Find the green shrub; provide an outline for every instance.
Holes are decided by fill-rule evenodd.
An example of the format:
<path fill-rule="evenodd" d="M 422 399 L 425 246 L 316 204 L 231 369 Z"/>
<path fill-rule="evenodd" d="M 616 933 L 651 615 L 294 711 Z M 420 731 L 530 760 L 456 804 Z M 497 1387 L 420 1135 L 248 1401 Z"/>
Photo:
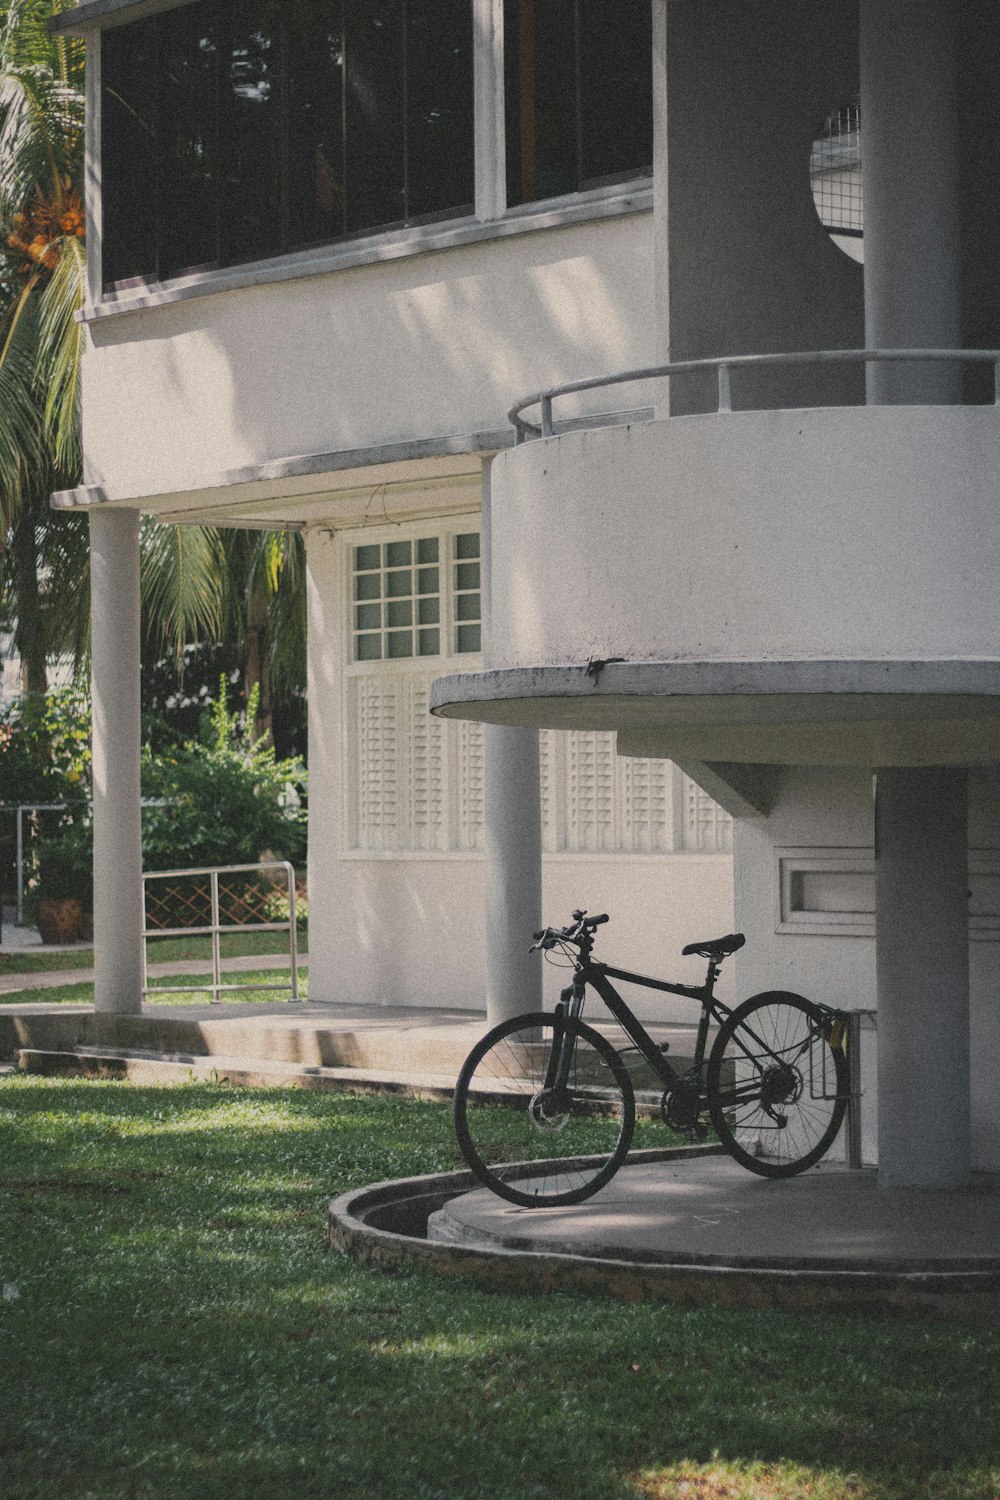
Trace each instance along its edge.
<path fill-rule="evenodd" d="M 146 870 L 248 863 L 255 863 L 263 855 L 302 864 L 305 855 L 306 817 L 303 801 L 306 779 L 304 767 L 296 760 L 277 761 L 273 748 L 251 741 L 244 726 L 254 720 L 255 704 L 250 702 L 245 716 L 230 712 L 223 678 L 218 701 L 212 706 L 202 739 L 183 741 L 172 753 L 156 756 L 147 750 L 143 764 L 143 795 L 149 799 L 162 799 L 168 805 L 143 808 L 143 863 Z"/>
<path fill-rule="evenodd" d="M 34 868 L 31 884 L 31 897 L 35 906 L 42 898 L 58 901 L 74 898 L 80 901 L 82 910 L 89 913 L 93 907 L 92 824 L 89 816 L 66 822 L 57 835 L 40 841 L 35 852 Z"/>
<path fill-rule="evenodd" d="M 0 710 L 0 760 L 3 766 L 0 781 L 0 803 L 15 804 L 86 801 L 91 795 L 91 714 L 89 694 L 84 686 L 75 685 L 42 695 L 27 695 Z"/>

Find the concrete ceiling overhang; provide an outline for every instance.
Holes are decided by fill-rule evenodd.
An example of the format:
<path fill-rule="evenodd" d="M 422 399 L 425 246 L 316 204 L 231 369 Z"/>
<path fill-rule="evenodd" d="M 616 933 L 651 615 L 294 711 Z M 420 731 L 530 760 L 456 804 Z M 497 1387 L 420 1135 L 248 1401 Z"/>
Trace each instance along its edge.
<path fill-rule="evenodd" d="M 85 36 L 95 28 L 104 28 L 143 18 L 148 15 L 175 8 L 192 0 L 78 0 L 77 5 L 50 18 L 47 24 L 51 33 L 65 33 Z"/>
<path fill-rule="evenodd" d="M 456 512 L 468 510 L 472 488 L 478 505 L 483 458 L 512 443 L 510 430 L 435 438 L 282 459 L 220 474 L 217 482 L 200 487 L 139 495 L 110 485 L 87 484 L 53 494 L 50 506 L 57 511 L 85 513 L 98 508 L 135 509 L 164 523 L 293 530 L 316 526 L 352 526 L 383 521 L 389 513 L 395 521 L 448 507 L 451 492 Z"/>
<path fill-rule="evenodd" d="M 619 753 L 691 760 L 768 764 L 892 765 L 897 764 L 1000 764 L 1000 661 L 795 661 L 602 662 L 499 669 L 440 678 L 432 685 L 431 710 L 440 716 L 502 725 L 617 731 Z"/>

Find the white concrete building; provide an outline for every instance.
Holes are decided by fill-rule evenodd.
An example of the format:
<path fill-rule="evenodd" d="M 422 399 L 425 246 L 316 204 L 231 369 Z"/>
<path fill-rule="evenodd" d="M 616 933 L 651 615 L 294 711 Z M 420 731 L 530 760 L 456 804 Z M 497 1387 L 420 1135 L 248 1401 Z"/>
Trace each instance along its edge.
<path fill-rule="evenodd" d="M 995 268 L 1000 43 L 990 0 L 512 0 L 85 0 L 61 23 L 88 36 L 90 275 L 84 396 L 86 482 L 54 503 L 90 508 L 94 557 L 99 1006 L 138 1005 L 138 511 L 186 522 L 306 527 L 310 575 L 312 993 L 480 1004 L 485 986 L 494 1013 L 526 1009 L 540 982 L 522 939 L 544 908 L 550 921 L 574 904 L 611 909 L 607 955 L 670 970 L 682 939 L 728 930 L 727 821 L 705 792 L 735 816 L 735 921 L 749 939 L 734 968 L 739 993 L 780 986 L 878 1015 L 868 1050 L 866 1150 L 888 1184 L 950 1185 L 1000 1161 L 997 986 L 1000 921 L 999 433 L 992 386 L 1000 323 Z M 566 393 L 524 412 L 542 433 L 512 448 L 503 415 L 514 399 L 617 372 L 703 361 L 697 369 Z M 860 139 L 864 255 L 857 257 L 858 205 L 818 218 L 821 175 L 844 206 L 860 182 L 850 143 L 823 152 L 839 114 Z"/>
<path fill-rule="evenodd" d="M 513 973 L 495 978 L 491 1003 L 521 1009 L 537 998 L 541 967 L 525 958 L 532 928 L 580 904 L 614 911 L 617 952 L 663 969 L 692 935 L 732 928 L 731 818 L 673 764 L 616 758 L 614 731 L 548 732 L 531 736 L 526 774 L 515 757 L 513 801 L 490 809 L 483 728 L 430 717 L 427 699 L 436 675 L 482 666 L 480 541 L 484 462 L 514 439 L 505 412 L 523 388 L 653 358 L 652 120 L 649 4 L 600 4 L 575 36 L 574 6 L 463 0 L 408 0 L 406 5 L 333 0 L 99 4 L 66 15 L 88 38 L 90 279 L 84 383 L 85 485 L 55 503 L 90 508 L 94 541 L 99 1007 L 137 1007 L 137 814 L 137 737 L 135 518 L 139 511 L 183 522 L 304 528 L 310 572 L 310 991 L 315 998 L 484 1007 L 488 824 L 513 841 L 513 897 L 497 874 L 494 900 L 517 903 L 495 951 L 517 955 Z"/>

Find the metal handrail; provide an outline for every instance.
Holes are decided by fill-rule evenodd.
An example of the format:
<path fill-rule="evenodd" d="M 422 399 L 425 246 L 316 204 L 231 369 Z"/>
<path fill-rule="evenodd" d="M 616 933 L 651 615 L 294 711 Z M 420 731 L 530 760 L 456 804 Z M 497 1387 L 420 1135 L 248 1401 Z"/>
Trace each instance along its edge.
<path fill-rule="evenodd" d="M 24 814 L 48 811 L 66 811 L 73 808 L 83 807 L 90 808 L 93 804 L 88 797 L 55 803 L 0 803 L 0 813 L 11 812 L 16 814 L 16 892 L 15 927 L 24 927 L 25 867 Z M 170 805 L 170 799 L 161 798 L 141 799 L 141 807 Z"/>
<path fill-rule="evenodd" d="M 223 985 L 221 981 L 221 936 L 238 931 L 289 931 L 290 976 L 288 983 L 253 983 L 254 990 L 290 990 L 292 1003 L 298 1000 L 296 891 L 294 866 L 288 861 L 262 861 L 254 864 L 176 869 L 142 873 L 143 900 L 142 996 L 144 1000 L 151 995 L 166 993 L 197 993 L 211 989 L 213 1004 L 219 1003 L 221 993 L 245 989 L 246 985 L 234 984 Z M 285 871 L 289 904 L 289 921 L 220 924 L 219 875 L 257 873 L 268 870 Z M 194 927 L 166 928 L 148 928 L 145 919 L 145 901 L 147 881 L 185 877 L 210 877 L 211 924 Z M 147 967 L 148 938 L 170 936 L 210 936 L 212 940 L 212 984 L 149 986 Z"/>
<path fill-rule="evenodd" d="M 728 356 L 681 361 L 568 382 L 525 397 L 509 410 L 508 419 L 514 427 L 516 444 L 535 438 L 555 436 L 552 407 L 554 400 L 567 395 L 634 382 L 708 370 L 716 370 L 718 379 L 718 413 L 732 412 L 730 372 L 735 369 L 777 367 L 805 364 L 919 362 L 954 362 L 992 364 L 994 368 L 994 404 L 1000 404 L 1000 350 L 886 349 L 798 351 L 771 354 Z M 521 415 L 524 409 L 540 404 L 540 423 L 527 422 Z M 594 421 L 606 419 L 609 413 L 593 413 Z M 574 419 L 574 425 L 587 424 L 585 417 Z"/>

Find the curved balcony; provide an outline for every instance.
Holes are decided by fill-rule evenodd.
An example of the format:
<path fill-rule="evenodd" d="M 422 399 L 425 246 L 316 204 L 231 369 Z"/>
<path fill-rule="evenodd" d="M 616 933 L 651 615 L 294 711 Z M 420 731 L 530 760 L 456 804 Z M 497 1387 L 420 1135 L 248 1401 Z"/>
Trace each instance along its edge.
<path fill-rule="evenodd" d="M 492 486 L 492 625 L 488 671 L 438 681 L 432 702 L 439 713 L 488 721 L 570 727 L 612 727 L 650 736 L 678 758 L 886 763 L 973 763 L 1000 759 L 1000 415 L 995 405 L 898 405 L 733 411 L 729 397 L 733 370 L 795 360 L 919 362 L 943 373 L 962 362 L 999 365 L 998 351 L 836 351 L 826 354 L 690 362 L 625 376 L 636 381 L 709 368 L 718 372 L 721 405 L 715 413 L 559 431 L 552 408 L 560 396 L 614 384 L 614 378 L 580 383 L 533 398 L 542 410 L 537 426 L 525 420 L 526 402 L 512 412 L 521 442 L 494 462 Z"/>

